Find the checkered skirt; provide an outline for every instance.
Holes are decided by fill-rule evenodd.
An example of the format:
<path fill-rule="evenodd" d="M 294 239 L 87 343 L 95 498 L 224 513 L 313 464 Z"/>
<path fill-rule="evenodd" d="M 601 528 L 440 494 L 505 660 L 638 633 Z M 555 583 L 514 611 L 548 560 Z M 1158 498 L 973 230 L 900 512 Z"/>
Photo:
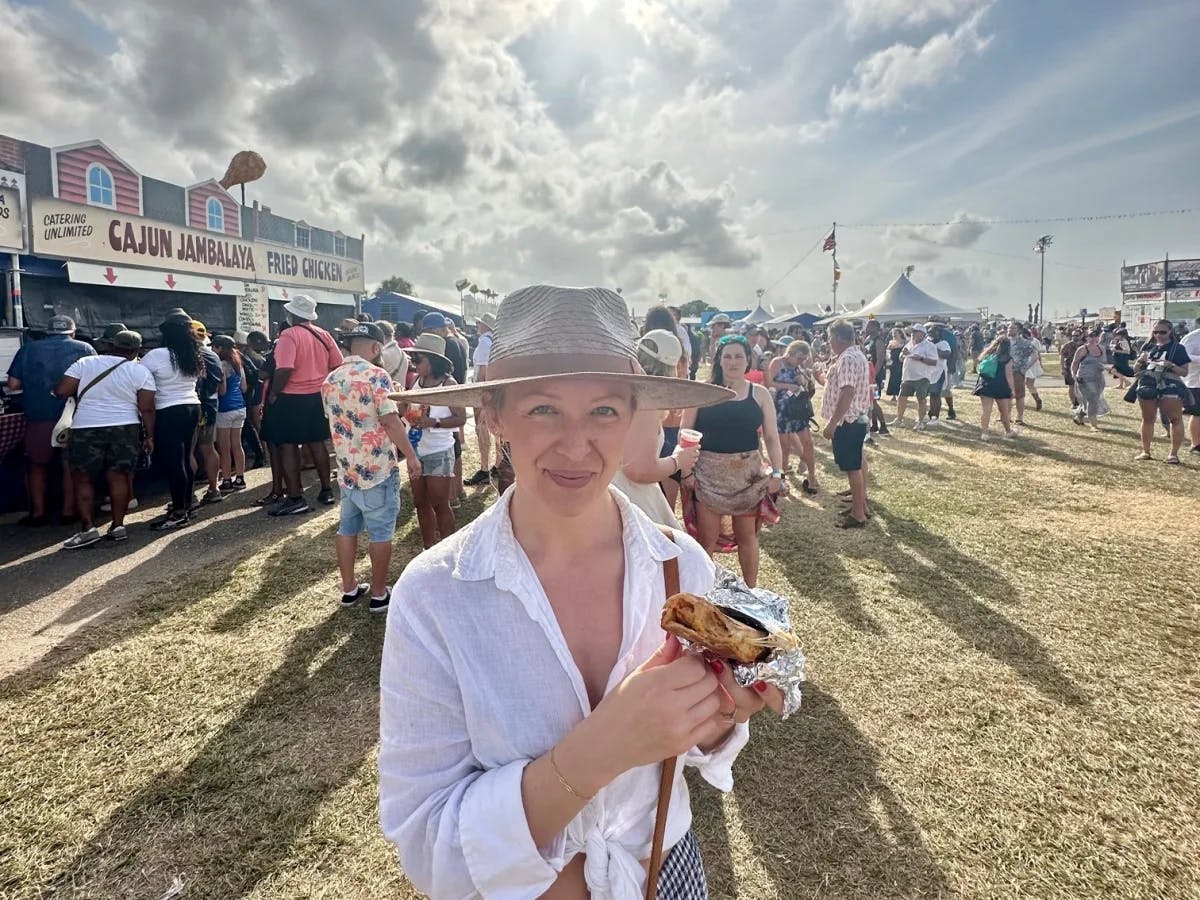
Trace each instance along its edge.
<path fill-rule="evenodd" d="M 708 900 L 708 891 L 698 842 L 693 831 L 690 830 L 670 852 L 664 861 L 658 878 L 657 900 Z"/>

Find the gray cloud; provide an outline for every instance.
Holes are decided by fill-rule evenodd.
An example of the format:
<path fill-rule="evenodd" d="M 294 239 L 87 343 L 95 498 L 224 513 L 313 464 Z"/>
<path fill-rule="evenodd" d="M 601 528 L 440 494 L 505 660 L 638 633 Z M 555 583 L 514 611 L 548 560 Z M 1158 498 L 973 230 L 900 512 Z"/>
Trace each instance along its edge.
<path fill-rule="evenodd" d="M 441 185 L 460 179 L 466 171 L 469 149 L 465 138 L 460 134 L 452 132 L 428 133 L 418 131 L 411 134 L 393 150 L 390 158 L 401 162 L 405 178 L 419 186 Z"/>

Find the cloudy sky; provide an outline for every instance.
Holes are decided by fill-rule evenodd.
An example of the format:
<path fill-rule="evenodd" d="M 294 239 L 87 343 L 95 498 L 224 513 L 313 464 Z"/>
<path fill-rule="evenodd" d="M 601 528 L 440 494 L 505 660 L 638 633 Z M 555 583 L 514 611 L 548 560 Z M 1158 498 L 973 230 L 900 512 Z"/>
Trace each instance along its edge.
<path fill-rule="evenodd" d="M 1058 223 L 994 224 L 988 220 L 1037 219 L 1200 207 L 1200 4 L 1193 0 L 815 0 L 288 0 L 154 0 L 53 0 L 34 4 L 0 0 L 4 76 L 0 78 L 0 132 L 51 145 L 100 137 L 145 174 L 186 183 L 222 174 L 232 152 L 253 147 L 270 169 L 247 193 L 281 213 L 367 237 L 367 281 L 401 273 L 426 296 L 448 299 L 459 276 L 502 291 L 535 281 L 620 286 L 637 307 L 665 292 L 673 302 L 701 297 L 727 309 L 752 305 L 755 289 L 769 288 L 765 303 L 810 308 L 829 299 L 830 257 L 808 252 L 837 219 L 843 303 L 875 296 L 906 264 L 916 265 L 915 282 L 948 301 L 1016 313 L 1038 295 L 1036 236 L 1055 234 L 1047 269 L 1047 311 L 1054 313 L 1114 303 L 1120 262 L 1200 255 L 1200 214 Z"/>

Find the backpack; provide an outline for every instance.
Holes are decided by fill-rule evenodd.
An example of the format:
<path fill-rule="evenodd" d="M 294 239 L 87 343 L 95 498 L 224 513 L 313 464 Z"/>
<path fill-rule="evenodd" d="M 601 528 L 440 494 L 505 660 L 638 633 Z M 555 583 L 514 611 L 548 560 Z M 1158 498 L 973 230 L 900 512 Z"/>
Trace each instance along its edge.
<path fill-rule="evenodd" d="M 999 370 L 999 362 L 997 357 L 993 354 L 988 354 L 978 361 L 977 372 L 982 376 L 988 378 L 995 378 Z"/>

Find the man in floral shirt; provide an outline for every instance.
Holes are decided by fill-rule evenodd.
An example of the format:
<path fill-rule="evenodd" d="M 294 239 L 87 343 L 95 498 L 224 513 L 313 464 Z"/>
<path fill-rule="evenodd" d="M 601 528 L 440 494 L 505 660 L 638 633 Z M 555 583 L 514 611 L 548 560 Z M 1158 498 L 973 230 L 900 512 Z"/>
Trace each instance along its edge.
<path fill-rule="evenodd" d="M 349 352 L 342 365 L 330 372 L 322 385 L 321 394 L 338 463 L 341 505 L 336 547 L 342 586 L 341 606 L 349 607 L 369 592 L 370 612 L 387 612 L 391 591 L 386 583 L 392 552 L 392 542 L 399 510 L 399 467 L 397 451 L 405 457 L 410 478 L 419 477 L 421 468 L 396 404 L 388 395 L 395 389 L 388 373 L 376 364 L 386 340 L 382 330 L 375 323 L 361 323 L 338 335 Z M 355 572 L 358 535 L 365 530 L 368 534 L 371 575 L 370 583 L 358 583 Z"/>

